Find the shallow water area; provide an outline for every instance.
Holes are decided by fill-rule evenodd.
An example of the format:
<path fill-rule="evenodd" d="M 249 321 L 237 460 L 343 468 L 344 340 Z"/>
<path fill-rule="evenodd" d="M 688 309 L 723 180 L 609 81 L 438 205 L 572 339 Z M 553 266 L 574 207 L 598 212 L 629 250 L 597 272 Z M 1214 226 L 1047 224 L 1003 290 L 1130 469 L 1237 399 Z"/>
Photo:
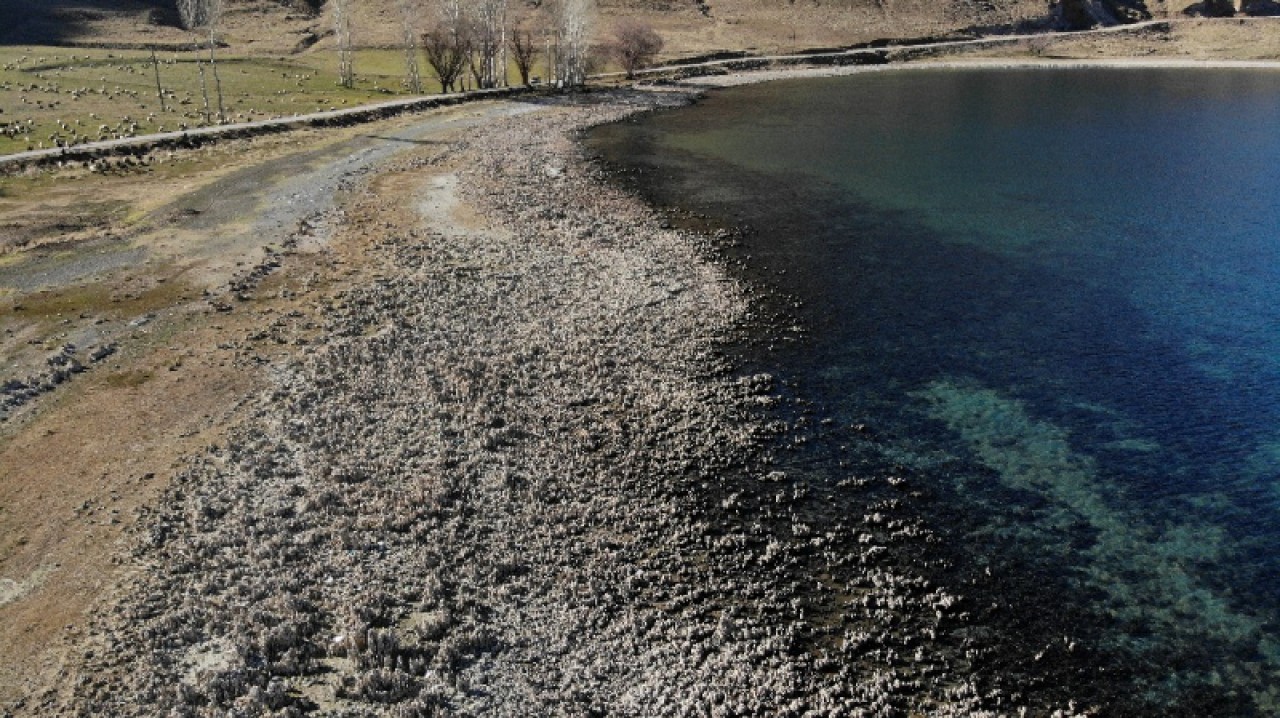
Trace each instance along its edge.
<path fill-rule="evenodd" d="M 1274 202 L 1280 164 L 1280 74 L 1265 71 L 1073 69 L 920 71 L 769 83 L 714 92 L 694 106 L 598 129 L 589 144 L 652 202 L 745 228 L 742 245 L 729 251 L 748 279 L 795 300 L 780 303 L 810 331 L 802 340 L 743 349 L 745 362 L 778 374 L 837 427 L 870 426 L 860 470 L 907 474 L 928 488 L 927 521 L 944 534 L 955 555 L 954 582 L 984 576 L 979 589 L 1011 610 L 974 613 L 1012 645 L 1069 647 L 1075 658 L 1062 672 L 1083 701 L 1111 714 L 1268 715 L 1280 710 L 1280 552 L 1280 203 Z M 849 459 L 837 437 L 792 453 L 794 466 L 815 480 L 840 476 Z"/>

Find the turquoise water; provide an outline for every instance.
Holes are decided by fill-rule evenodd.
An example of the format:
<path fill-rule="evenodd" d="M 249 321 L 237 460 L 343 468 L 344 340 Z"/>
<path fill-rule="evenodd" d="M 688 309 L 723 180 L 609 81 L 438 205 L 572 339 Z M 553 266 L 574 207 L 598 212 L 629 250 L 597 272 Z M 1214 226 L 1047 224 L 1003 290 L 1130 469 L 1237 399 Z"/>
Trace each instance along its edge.
<path fill-rule="evenodd" d="M 1119 714 L 1280 715 L 1280 200 L 1280 73 L 1228 70 L 905 71 L 765 84 L 716 92 L 694 106 L 598 130 L 590 143 L 650 199 L 743 230 L 743 245 L 730 252 L 750 280 L 787 296 L 778 303 L 810 330 L 801 340 L 743 352 L 749 361 L 779 374 L 842 426 L 861 424 L 874 428 L 873 450 L 885 470 L 905 470 L 930 484 L 936 521 L 959 546 L 957 575 L 992 575 L 984 590 L 1015 597 L 1023 616 L 1000 628 L 1027 644 L 1072 636 L 1089 660 L 1071 664 L 1073 690 Z M 821 466 L 825 442 L 814 442 L 805 465 Z"/>

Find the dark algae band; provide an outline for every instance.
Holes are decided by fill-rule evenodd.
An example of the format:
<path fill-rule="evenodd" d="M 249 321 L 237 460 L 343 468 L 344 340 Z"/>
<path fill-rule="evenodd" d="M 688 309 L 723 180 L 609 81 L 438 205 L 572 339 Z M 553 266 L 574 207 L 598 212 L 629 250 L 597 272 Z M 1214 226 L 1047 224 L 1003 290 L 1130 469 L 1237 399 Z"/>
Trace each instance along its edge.
<path fill-rule="evenodd" d="M 757 292 L 758 338 L 735 349 L 740 361 L 778 381 L 779 472 L 814 498 L 801 512 L 814 532 L 888 504 L 921 533 L 899 548 L 904 572 L 964 598 L 953 625 L 938 624 L 940 650 L 957 651 L 980 684 L 993 687 L 987 709 L 1015 713 L 996 694 L 1036 711 L 1057 708 L 1109 715 L 1274 715 L 1280 708 L 1280 552 L 1280 249 L 1280 208 L 1270 199 L 1280 177 L 1280 143 L 1270 131 L 1280 117 L 1280 78 L 1260 71 L 1074 70 L 924 71 L 770 83 L 711 93 L 693 106 L 599 128 L 588 143 L 624 186 L 698 224 L 726 230 L 720 260 Z M 825 580 L 817 566 L 796 566 L 797 580 Z M 891 496 L 848 491 L 858 483 L 883 485 Z M 824 603 L 832 622 L 847 617 L 839 599 Z"/>

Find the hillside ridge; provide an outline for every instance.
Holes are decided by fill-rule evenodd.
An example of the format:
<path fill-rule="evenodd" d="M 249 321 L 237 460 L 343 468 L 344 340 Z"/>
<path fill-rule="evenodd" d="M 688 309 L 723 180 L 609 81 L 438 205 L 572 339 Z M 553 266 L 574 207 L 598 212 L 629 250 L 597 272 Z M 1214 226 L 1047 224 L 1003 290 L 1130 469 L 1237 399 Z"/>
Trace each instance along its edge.
<path fill-rule="evenodd" d="M 601 35 L 620 17 L 636 17 L 652 24 L 667 38 L 668 53 L 677 54 L 719 49 L 776 48 L 840 45 L 883 39 L 934 36 L 972 29 L 991 31 L 1013 28 L 1047 27 L 1066 18 L 1081 24 L 1105 24 L 1181 14 L 1194 6 L 1186 0 L 1145 3 L 1135 0 L 600 0 L 596 28 Z M 110 46 L 143 46 L 179 47 L 193 39 L 180 28 L 174 0 L 48 0 L 35 7 L 23 0 L 0 0 L 0 45 Z M 227 0 L 221 38 L 233 51 L 254 54 L 294 53 L 331 42 L 331 3 L 326 0 Z M 365 0 L 354 6 L 356 45 L 367 47 L 395 46 L 400 42 L 400 18 L 396 0 Z M 538 13 L 539 1 L 518 0 L 510 5 L 514 20 Z M 422 26 L 430 25 L 434 4 L 420 1 Z"/>

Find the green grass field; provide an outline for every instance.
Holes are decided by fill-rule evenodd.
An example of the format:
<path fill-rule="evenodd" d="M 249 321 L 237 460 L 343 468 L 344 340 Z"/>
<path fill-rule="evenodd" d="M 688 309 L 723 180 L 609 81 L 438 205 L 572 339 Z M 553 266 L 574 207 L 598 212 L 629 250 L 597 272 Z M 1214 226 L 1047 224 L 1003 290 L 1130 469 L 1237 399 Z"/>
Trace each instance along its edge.
<path fill-rule="evenodd" d="M 217 93 L 205 52 L 159 52 L 160 85 L 165 93 L 165 109 L 161 109 L 150 52 L 141 51 L 40 47 L 0 47 L 0 154 L 154 133 L 218 123 Z M 259 121 L 407 96 L 404 52 L 392 49 L 359 50 L 354 58 L 357 80 L 353 89 L 337 85 L 337 60 L 333 52 L 315 52 L 286 57 L 219 56 L 217 65 L 227 122 Z M 418 58 L 425 92 L 439 93 L 439 85 L 424 58 Z M 212 115 L 206 120 L 200 72 L 203 65 Z M 515 83 L 519 77 L 512 67 L 510 78 Z"/>

